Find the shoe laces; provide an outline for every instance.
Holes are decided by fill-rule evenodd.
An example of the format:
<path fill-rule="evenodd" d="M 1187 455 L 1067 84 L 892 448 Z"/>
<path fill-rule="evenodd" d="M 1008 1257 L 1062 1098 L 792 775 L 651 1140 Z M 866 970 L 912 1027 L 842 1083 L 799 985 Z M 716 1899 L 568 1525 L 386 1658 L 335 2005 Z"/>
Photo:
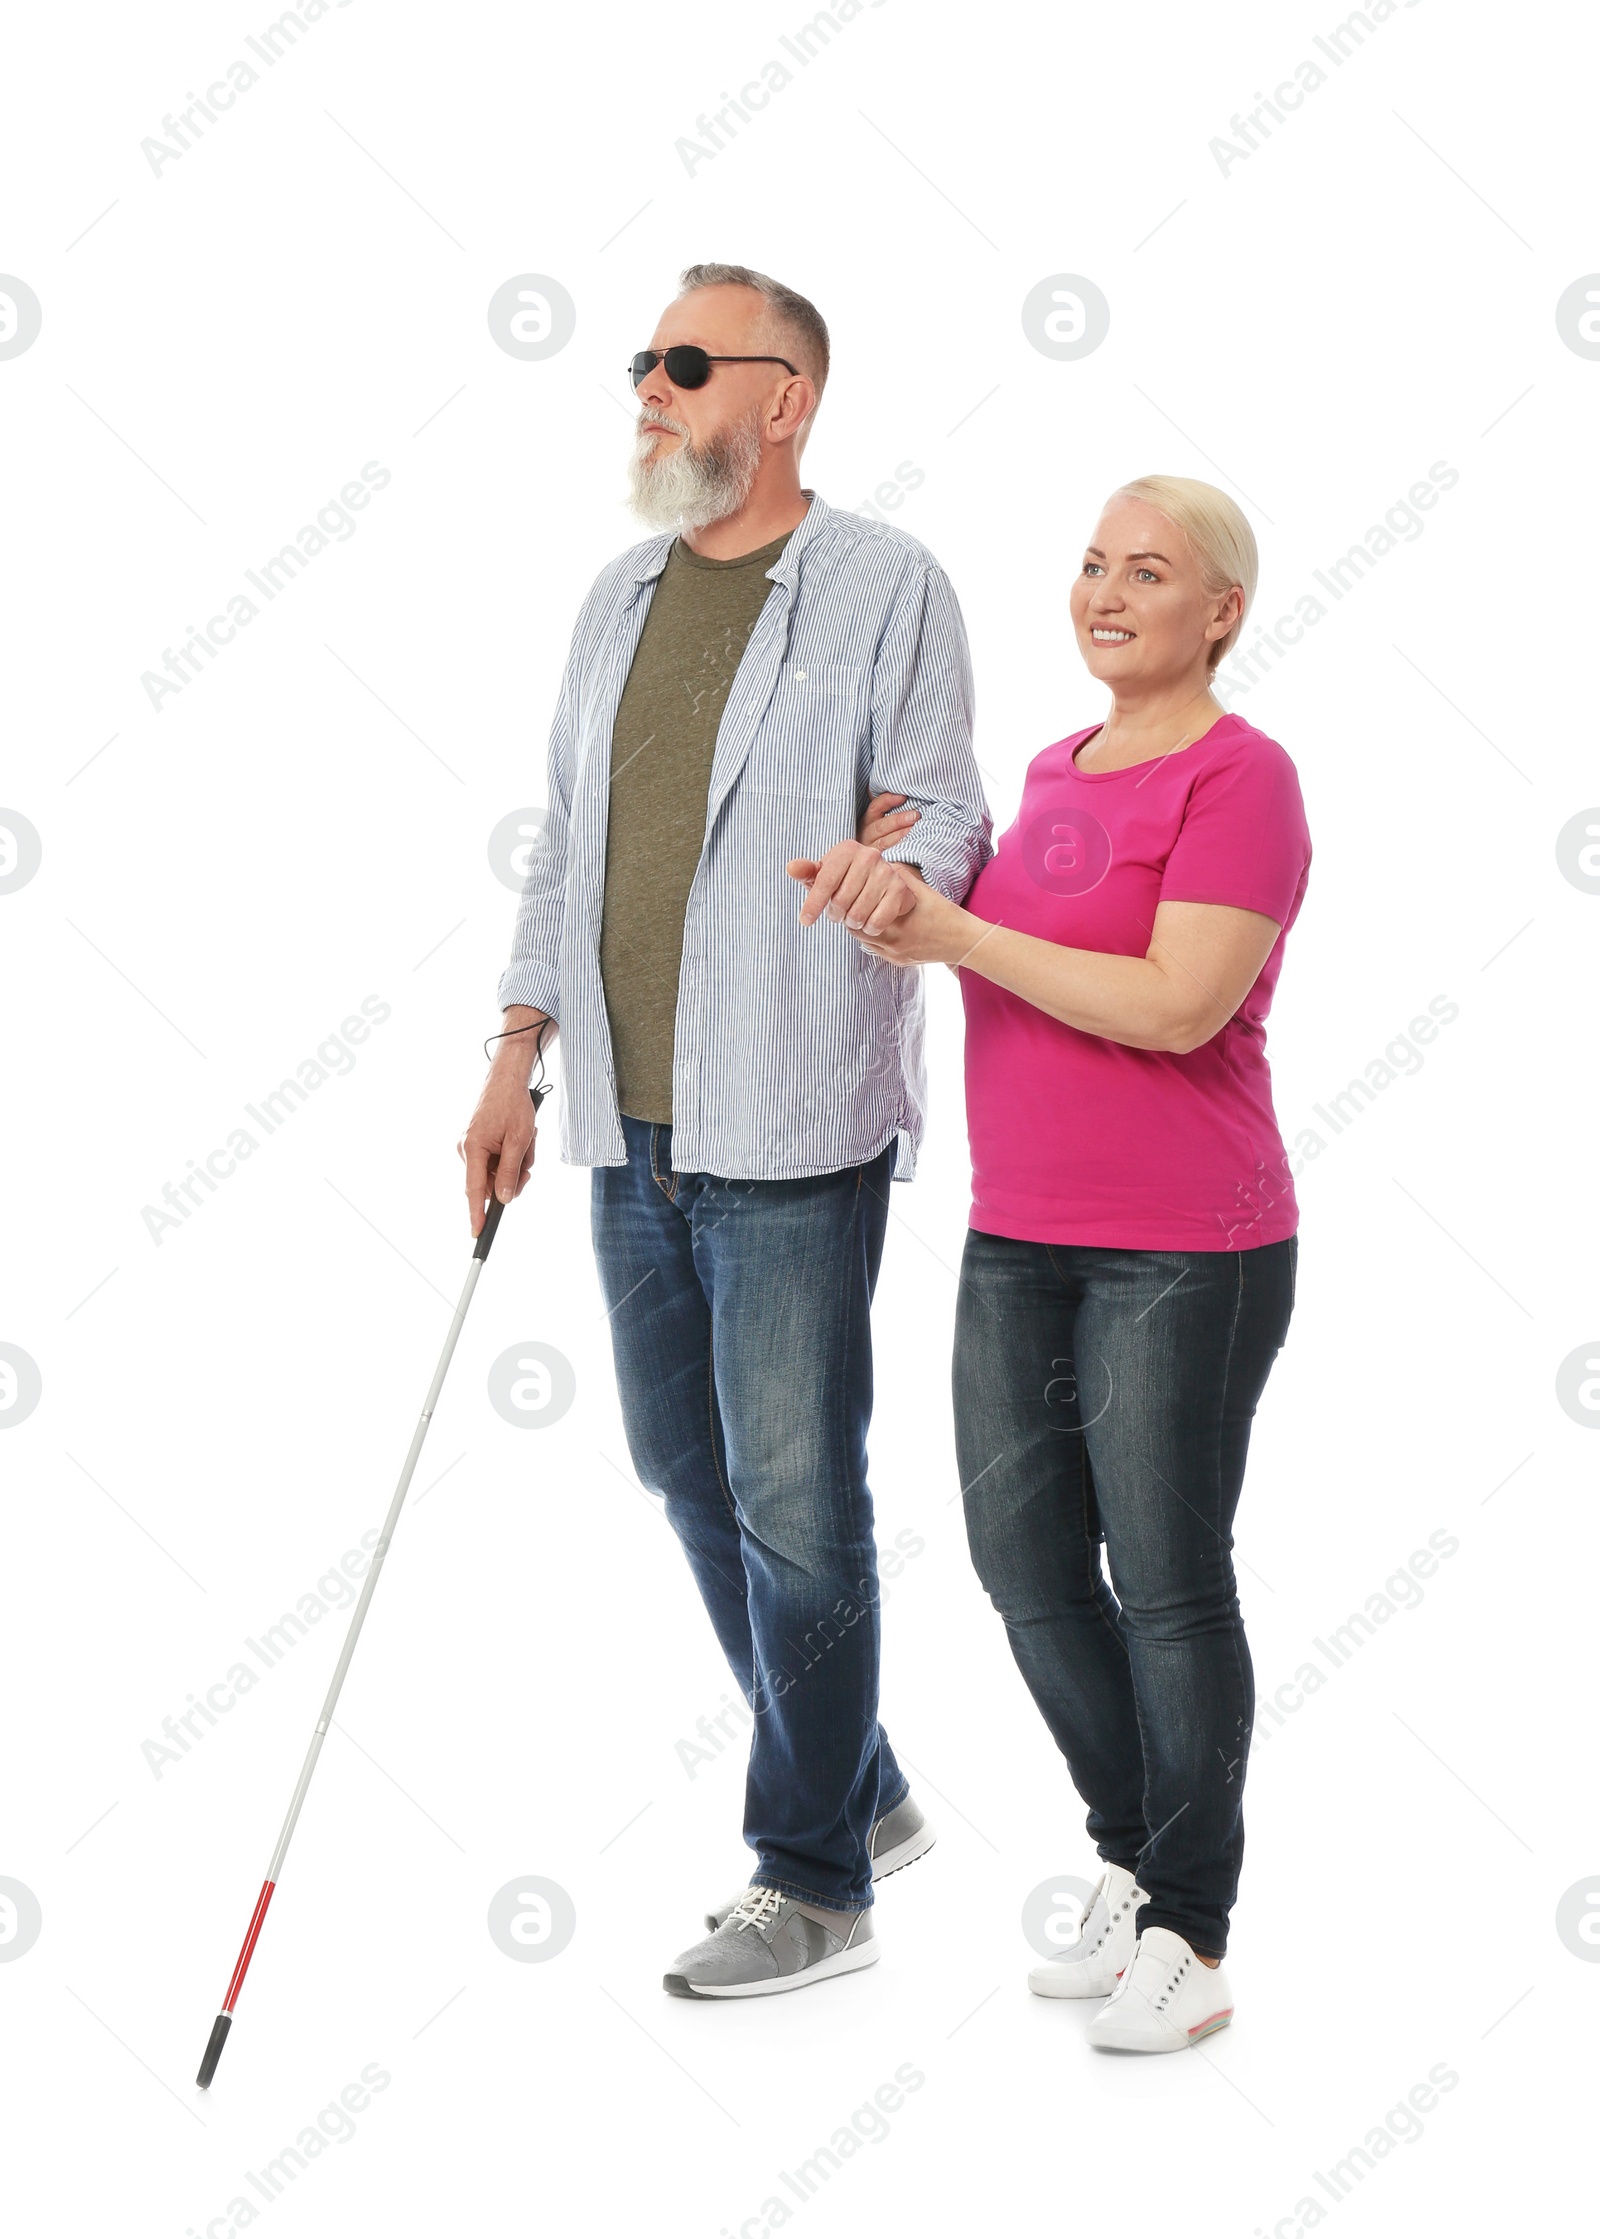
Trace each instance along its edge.
<path fill-rule="evenodd" d="M 748 1927 L 761 1928 L 775 1917 L 784 1902 L 781 1892 L 766 1887 L 753 1885 L 744 1892 L 725 1920 L 724 1925 L 731 1925 L 740 1930 Z"/>

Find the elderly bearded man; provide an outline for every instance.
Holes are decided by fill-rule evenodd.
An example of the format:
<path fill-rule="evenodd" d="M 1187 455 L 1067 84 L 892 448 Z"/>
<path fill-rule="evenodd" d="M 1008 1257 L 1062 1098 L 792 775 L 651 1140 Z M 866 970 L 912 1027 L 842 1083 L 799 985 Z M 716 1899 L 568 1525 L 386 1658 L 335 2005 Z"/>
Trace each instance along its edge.
<path fill-rule="evenodd" d="M 744 266 L 692 266 L 630 371 L 641 411 L 630 477 L 634 510 L 658 532 L 603 569 L 578 615 L 548 751 L 548 800 L 498 993 L 505 1032 L 462 1145 L 472 1226 L 523 1189 L 534 1157 L 531 1062 L 560 1025 L 563 1160 L 592 1168 L 592 1230 L 631 1457 L 642 1483 L 660 1494 L 753 1719 L 743 1830 L 757 1860 L 750 1883 L 664 1977 L 674 1995 L 729 1998 L 789 1990 L 874 1962 L 873 1880 L 925 1851 L 933 1839 L 877 1718 L 880 1610 L 865 1445 L 873 1392 L 870 1317 L 892 1179 L 910 1180 L 924 1125 L 921 980 L 863 952 L 849 927 L 882 928 L 910 904 L 895 860 L 958 902 L 991 852 L 991 822 L 971 749 L 972 678 L 953 589 L 927 549 L 894 527 L 831 507 L 800 480 L 799 462 L 828 373 L 828 329 L 804 296 Z M 916 808 L 915 834 L 878 849 L 855 838 L 870 797 L 887 790 Z"/>

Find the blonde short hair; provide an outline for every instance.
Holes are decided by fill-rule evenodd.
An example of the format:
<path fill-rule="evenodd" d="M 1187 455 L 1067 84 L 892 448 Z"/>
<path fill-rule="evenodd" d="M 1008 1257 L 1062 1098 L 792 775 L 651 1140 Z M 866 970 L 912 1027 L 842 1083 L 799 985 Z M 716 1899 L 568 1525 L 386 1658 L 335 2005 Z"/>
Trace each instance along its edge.
<path fill-rule="evenodd" d="M 1128 497 L 1150 505 L 1172 521 L 1185 536 L 1199 565 L 1206 595 L 1219 597 L 1235 585 L 1243 590 L 1243 607 L 1234 628 L 1209 648 L 1208 669 L 1213 674 L 1241 634 L 1256 591 L 1260 556 L 1249 520 L 1234 500 L 1223 491 L 1203 481 L 1178 476 L 1152 475 L 1131 480 L 1113 493 L 1114 498 Z"/>

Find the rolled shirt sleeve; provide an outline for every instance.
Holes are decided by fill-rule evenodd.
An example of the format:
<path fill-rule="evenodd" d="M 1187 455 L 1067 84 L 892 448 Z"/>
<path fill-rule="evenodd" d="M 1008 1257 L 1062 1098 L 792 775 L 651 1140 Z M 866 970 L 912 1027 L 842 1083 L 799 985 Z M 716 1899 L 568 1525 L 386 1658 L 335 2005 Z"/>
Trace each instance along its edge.
<path fill-rule="evenodd" d="M 908 833 L 881 851 L 886 860 L 917 864 L 928 884 L 959 904 L 992 851 L 992 821 L 971 749 L 975 696 L 964 624 L 951 584 L 942 570 L 931 564 L 909 582 L 892 615 L 880 646 L 873 689 L 870 791 L 900 793 L 920 814 Z"/>

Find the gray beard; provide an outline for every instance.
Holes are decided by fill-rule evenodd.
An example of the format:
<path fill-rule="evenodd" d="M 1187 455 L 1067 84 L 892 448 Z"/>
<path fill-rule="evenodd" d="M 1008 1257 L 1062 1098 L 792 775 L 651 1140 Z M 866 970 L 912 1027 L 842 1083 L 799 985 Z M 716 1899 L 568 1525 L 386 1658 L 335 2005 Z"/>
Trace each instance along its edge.
<path fill-rule="evenodd" d="M 629 495 L 632 509 L 649 527 L 696 530 L 737 512 L 748 499 L 760 467 L 762 447 L 755 414 L 697 448 L 685 434 L 674 453 L 658 458 L 649 457 L 650 439 L 640 435 L 629 463 Z"/>

